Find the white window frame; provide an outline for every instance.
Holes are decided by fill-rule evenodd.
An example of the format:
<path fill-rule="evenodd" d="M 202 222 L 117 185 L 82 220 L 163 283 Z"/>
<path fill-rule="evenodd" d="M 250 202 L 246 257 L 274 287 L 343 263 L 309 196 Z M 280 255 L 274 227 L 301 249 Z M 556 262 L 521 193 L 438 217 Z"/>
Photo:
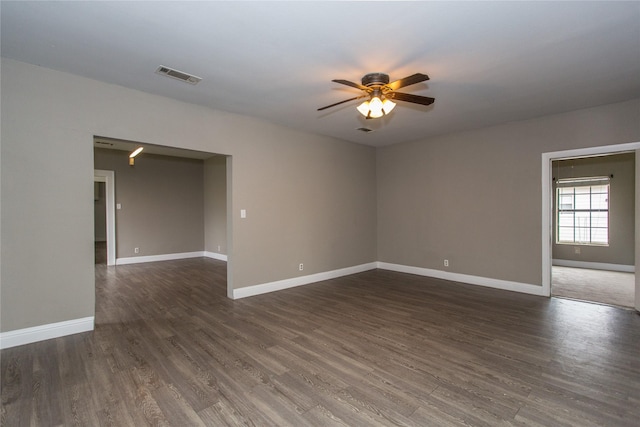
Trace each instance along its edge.
<path fill-rule="evenodd" d="M 610 181 L 609 177 L 585 177 L 581 178 L 560 179 L 556 183 L 555 199 L 556 203 L 556 210 L 555 214 L 556 222 L 555 232 L 556 236 L 556 244 L 580 245 L 593 246 L 609 246 L 610 212 Z M 594 194 L 605 194 L 600 192 L 596 193 L 592 192 L 594 187 L 606 187 L 606 208 L 594 208 Z M 589 203 L 589 208 L 578 208 L 576 205 L 576 194 L 585 194 L 584 192 L 580 193 L 577 189 L 583 190 L 588 187 Z M 594 241 L 593 229 L 606 229 L 606 242 L 598 241 Z M 594 214 L 602 213 L 606 211 L 606 226 L 599 225 L 594 227 Z M 573 224 L 570 226 L 562 226 L 561 213 L 571 214 L 573 218 Z M 573 193 L 571 207 L 562 209 L 561 196 L 566 196 Z M 561 239 L 561 228 L 573 230 L 573 237 L 571 240 L 567 239 Z M 588 225 L 579 226 L 575 221 L 579 214 L 584 218 L 586 213 L 588 217 Z M 581 229 L 588 231 L 588 238 L 578 238 L 576 232 Z M 561 190 L 571 189 L 574 191 L 567 193 Z"/>

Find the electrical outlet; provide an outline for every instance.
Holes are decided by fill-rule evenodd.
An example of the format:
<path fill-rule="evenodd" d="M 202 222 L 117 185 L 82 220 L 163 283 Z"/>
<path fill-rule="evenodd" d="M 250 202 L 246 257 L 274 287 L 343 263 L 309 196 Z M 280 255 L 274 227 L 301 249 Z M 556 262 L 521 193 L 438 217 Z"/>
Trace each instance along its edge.
<path fill-rule="evenodd" d="M 135 249 L 134 247 L 134 253 L 137 254 L 138 254 L 140 250 L 137 246 Z"/>
<path fill-rule="evenodd" d="M 447 259 L 444 260 L 444 265 L 445 267 L 449 267 L 449 260 Z"/>
<path fill-rule="evenodd" d="M 219 244 L 217 248 L 218 252 L 222 251 L 221 250 L 221 246 Z"/>
<path fill-rule="evenodd" d="M 299 271 L 303 271 L 304 267 L 303 263 L 300 263 L 299 266 Z"/>

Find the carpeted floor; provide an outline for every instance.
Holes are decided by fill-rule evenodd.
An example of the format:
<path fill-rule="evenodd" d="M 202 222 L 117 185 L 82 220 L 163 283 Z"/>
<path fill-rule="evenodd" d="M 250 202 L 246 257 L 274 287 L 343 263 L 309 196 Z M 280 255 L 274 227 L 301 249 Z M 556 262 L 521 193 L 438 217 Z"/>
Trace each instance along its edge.
<path fill-rule="evenodd" d="M 552 295 L 625 307 L 634 307 L 635 273 L 629 273 L 557 266 L 552 267 Z"/>

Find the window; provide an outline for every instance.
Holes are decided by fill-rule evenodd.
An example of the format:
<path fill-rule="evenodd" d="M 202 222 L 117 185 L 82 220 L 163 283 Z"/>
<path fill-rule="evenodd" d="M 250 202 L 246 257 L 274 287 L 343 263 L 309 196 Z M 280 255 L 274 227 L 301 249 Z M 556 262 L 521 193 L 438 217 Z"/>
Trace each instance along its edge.
<path fill-rule="evenodd" d="M 609 241 L 609 177 L 596 177 L 594 178 L 582 178 L 558 180 L 556 192 L 556 222 L 557 226 L 556 243 L 596 245 L 608 245 Z"/>

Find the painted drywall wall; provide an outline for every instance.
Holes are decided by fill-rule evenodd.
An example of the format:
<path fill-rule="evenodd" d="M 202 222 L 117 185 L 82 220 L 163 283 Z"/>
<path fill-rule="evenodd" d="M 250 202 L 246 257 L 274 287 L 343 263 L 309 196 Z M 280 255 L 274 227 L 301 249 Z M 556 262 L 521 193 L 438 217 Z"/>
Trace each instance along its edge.
<path fill-rule="evenodd" d="M 0 193 L 2 201 L 1 272 L 2 276 L 0 321 L 2 332 L 93 316 L 95 297 L 94 285 L 93 170 L 91 138 L 75 129 L 52 128 L 36 119 L 30 124 L 28 120 L 37 116 L 22 110 L 17 118 L 12 112 L 10 90 L 8 90 L 6 60 L 2 59 L 2 109 L 1 126 L 2 152 L 0 169 L 2 186 Z M 45 115 L 55 107 L 50 105 L 41 112 Z M 41 98 L 33 94 L 38 105 Z M 25 125 L 15 126 L 21 120 Z"/>
<path fill-rule="evenodd" d="M 227 199 L 226 164 L 227 160 L 226 156 L 215 156 L 204 161 L 204 239 L 205 251 L 223 255 L 227 255 Z"/>
<path fill-rule="evenodd" d="M 94 163 L 96 169 L 113 170 L 115 175 L 115 202 L 122 208 L 116 210 L 116 258 L 123 258 L 204 251 L 204 165 L 202 160 L 141 153 L 136 158 L 134 167 L 129 165 L 129 152 L 97 148 L 94 151 Z M 135 254 L 135 247 L 140 250 Z"/>
<path fill-rule="evenodd" d="M 441 269 L 444 255 L 452 262 L 448 271 L 535 284 L 540 284 L 541 187 L 540 164 L 541 153 L 574 148 L 640 141 L 640 100 L 632 101 L 385 148 L 379 150 L 283 128 L 260 120 L 212 110 L 2 58 L 1 195 L 1 332 L 94 315 L 93 224 L 93 136 L 97 135 L 230 155 L 234 166 L 228 170 L 231 192 L 228 196 L 229 246 L 231 285 L 238 288 L 377 261 Z M 248 218 L 240 219 L 240 209 L 246 209 Z M 305 271 L 298 272 L 298 263 L 305 263 Z"/>
<path fill-rule="evenodd" d="M 553 259 L 576 261 L 581 262 L 602 263 L 633 266 L 635 262 L 635 152 L 615 155 L 553 161 L 552 174 L 557 179 L 582 177 L 613 176 L 610 181 L 609 208 L 609 246 L 576 245 L 572 244 L 556 244 L 555 234 L 557 230 L 555 224 L 556 215 L 553 216 L 554 243 L 552 249 Z M 556 199 L 554 195 L 554 211 Z"/>
<path fill-rule="evenodd" d="M 3 58 L 1 64 L 2 117 L 1 192 L 2 202 L 1 331 L 9 331 L 94 315 L 93 212 L 93 139 L 95 135 L 230 155 L 234 164 L 227 179 L 233 183 L 228 205 L 234 217 L 227 217 L 229 228 L 230 286 L 238 288 L 369 263 L 376 260 L 375 238 L 376 230 L 375 152 L 373 148 L 291 130 L 261 120 L 213 110 Z M 247 210 L 247 218 L 239 219 L 239 209 Z M 298 271 L 299 262 L 305 262 L 305 271 Z"/>
<path fill-rule="evenodd" d="M 640 99 L 467 132 L 448 135 L 377 149 L 378 228 L 378 261 L 542 286 L 541 255 L 541 153 L 577 148 L 600 146 L 640 141 Z M 449 268 L 444 268 L 443 259 L 449 259 Z"/>

